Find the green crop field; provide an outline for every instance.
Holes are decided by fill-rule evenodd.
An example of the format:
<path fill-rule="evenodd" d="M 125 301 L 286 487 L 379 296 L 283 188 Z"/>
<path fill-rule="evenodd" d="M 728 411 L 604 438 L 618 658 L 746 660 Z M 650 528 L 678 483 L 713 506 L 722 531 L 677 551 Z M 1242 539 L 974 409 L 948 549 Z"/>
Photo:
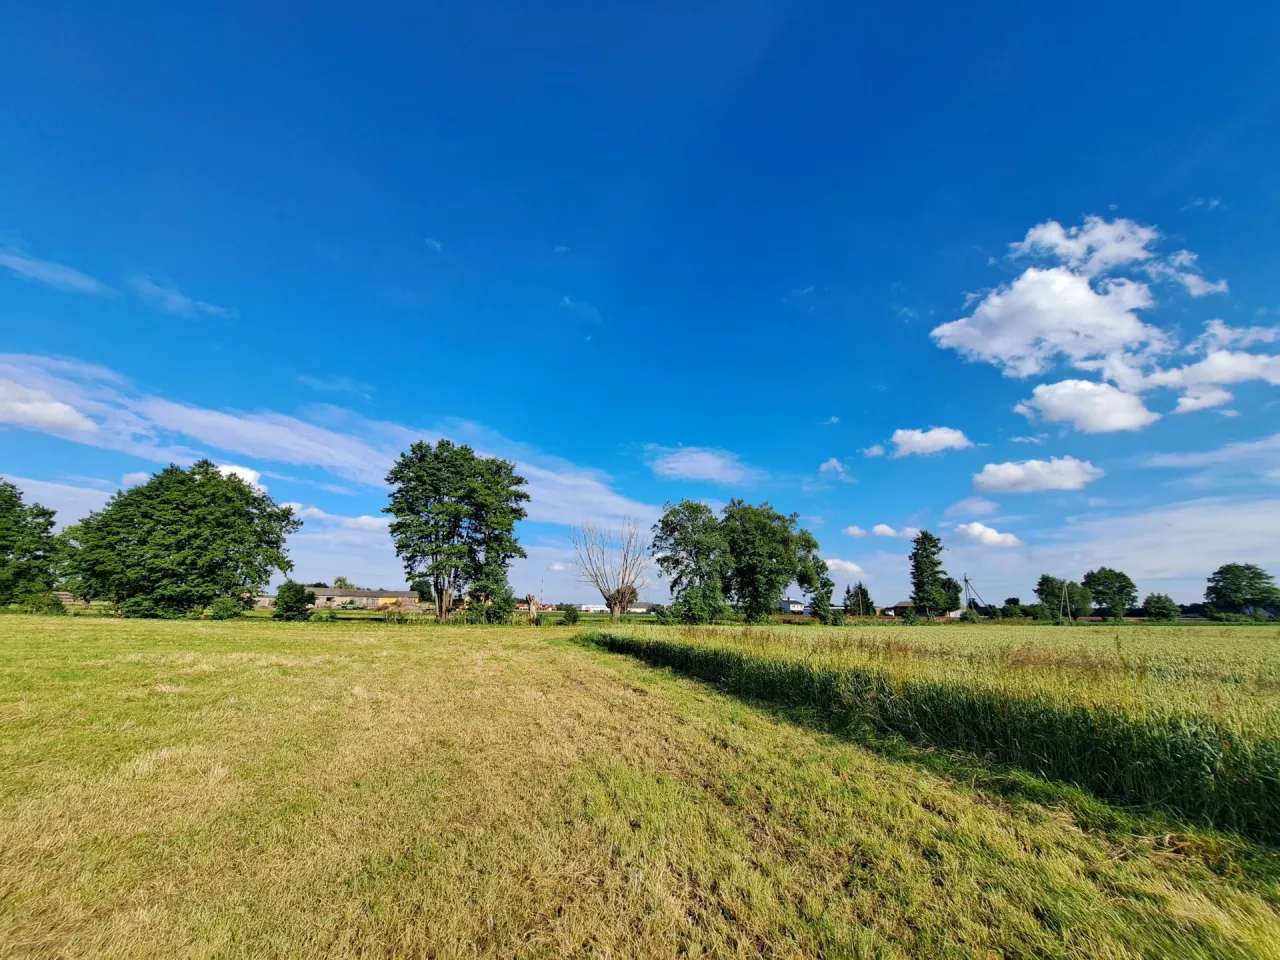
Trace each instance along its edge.
<path fill-rule="evenodd" d="M 1280 864 L 1276 841 L 1280 630 L 1263 628 L 965 626 L 687 629 L 634 626 L 470 628 L 378 623 L 172 622 L 13 616 L 0 617 L 0 957 L 169 956 L 473 957 L 477 956 L 1280 957 Z"/>

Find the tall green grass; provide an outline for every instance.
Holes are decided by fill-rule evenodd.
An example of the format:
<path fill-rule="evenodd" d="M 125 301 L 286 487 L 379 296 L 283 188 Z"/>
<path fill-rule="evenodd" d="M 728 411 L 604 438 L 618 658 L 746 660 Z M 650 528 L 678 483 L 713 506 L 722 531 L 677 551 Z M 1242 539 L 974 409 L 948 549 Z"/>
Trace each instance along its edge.
<path fill-rule="evenodd" d="M 899 643 L 894 651 L 833 637 L 829 647 L 764 631 L 612 631 L 584 634 L 585 641 L 721 685 L 735 694 L 818 709 L 839 722 L 900 735 L 912 742 L 965 750 L 1083 786 L 1103 797 L 1128 803 L 1163 807 L 1183 817 L 1275 843 L 1280 842 L 1280 720 L 1275 698 L 1234 678 L 1225 683 L 1188 672 L 1182 682 L 1118 666 L 1122 661 L 1093 656 L 1031 656 L 1031 647 L 999 657 Z"/>

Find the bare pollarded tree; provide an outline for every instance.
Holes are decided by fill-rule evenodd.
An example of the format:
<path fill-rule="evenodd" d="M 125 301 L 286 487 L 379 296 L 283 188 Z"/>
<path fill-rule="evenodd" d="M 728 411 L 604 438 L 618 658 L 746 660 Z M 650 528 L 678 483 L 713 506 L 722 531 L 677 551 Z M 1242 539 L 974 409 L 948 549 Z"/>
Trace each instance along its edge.
<path fill-rule="evenodd" d="M 614 620 L 618 619 L 627 608 L 639 598 L 639 591 L 645 584 L 643 576 L 648 564 L 647 547 L 639 522 L 632 518 L 624 518 L 620 530 L 601 528 L 592 523 L 585 523 L 570 533 L 582 581 L 590 584 L 599 591 Z"/>

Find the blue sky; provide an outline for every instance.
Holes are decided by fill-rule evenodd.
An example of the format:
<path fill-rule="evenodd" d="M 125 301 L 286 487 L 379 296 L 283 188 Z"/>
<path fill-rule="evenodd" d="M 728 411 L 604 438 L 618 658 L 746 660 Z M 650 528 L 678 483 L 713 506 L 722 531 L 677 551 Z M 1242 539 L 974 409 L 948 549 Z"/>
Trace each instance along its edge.
<path fill-rule="evenodd" d="M 1103 562 L 1130 571 L 1141 587 L 1195 601 L 1212 567 L 1233 559 L 1280 569 L 1279 181 L 1280 9 L 1271 4 L 1080 4 L 1070 10 L 911 4 L 871 13 L 834 3 L 512 4 L 327 6 L 300 18 L 294 5 L 10 4 L 0 42 L 0 352 L 0 471 L 69 521 L 160 464 L 210 455 L 302 509 L 307 524 L 291 545 L 299 577 L 392 586 L 404 580 L 379 517 L 387 462 L 413 439 L 446 436 L 519 461 L 534 498 L 513 586 L 555 599 L 593 599 L 569 566 L 569 524 L 652 518 L 667 499 L 768 500 L 813 528 L 842 585 L 863 577 L 880 603 L 906 595 L 906 535 L 923 526 L 943 535 L 952 574 L 968 572 L 988 600 L 1028 595 L 1040 571 L 1075 577 Z"/>

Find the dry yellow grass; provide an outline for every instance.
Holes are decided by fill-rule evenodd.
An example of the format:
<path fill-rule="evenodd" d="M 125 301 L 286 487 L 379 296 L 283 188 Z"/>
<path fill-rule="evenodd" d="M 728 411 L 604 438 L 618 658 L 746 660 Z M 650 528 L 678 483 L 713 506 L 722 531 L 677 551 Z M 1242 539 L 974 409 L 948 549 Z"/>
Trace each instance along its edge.
<path fill-rule="evenodd" d="M 1138 819 L 1100 820 L 1080 795 L 1046 788 L 1034 797 L 936 757 L 849 743 L 635 661 L 572 644 L 563 630 L 62 620 L 0 618 L 0 956 L 725 956 L 1280 956 L 1280 900 L 1272 851 L 1206 832 L 1166 836 Z"/>

